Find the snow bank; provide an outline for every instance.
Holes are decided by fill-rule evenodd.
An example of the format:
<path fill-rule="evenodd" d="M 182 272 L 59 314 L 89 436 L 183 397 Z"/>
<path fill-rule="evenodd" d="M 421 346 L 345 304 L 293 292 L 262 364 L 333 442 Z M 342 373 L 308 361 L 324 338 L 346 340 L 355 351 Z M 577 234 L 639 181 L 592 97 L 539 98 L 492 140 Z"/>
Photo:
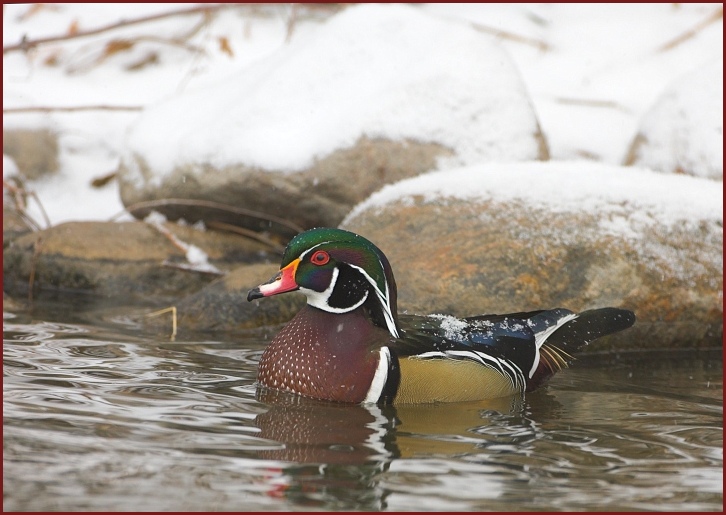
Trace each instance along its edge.
<path fill-rule="evenodd" d="M 723 57 L 721 59 L 684 76 L 668 87 L 648 113 L 644 116 L 640 131 L 641 144 L 637 146 L 635 164 L 666 172 L 683 172 L 705 177 L 723 180 Z"/>
<path fill-rule="evenodd" d="M 288 47 L 218 84 L 181 95 L 145 112 L 129 136 L 129 150 L 142 157 L 154 172 L 164 174 L 185 163 L 204 163 L 220 168 L 237 163 L 277 171 L 298 171 L 309 167 L 314 160 L 338 149 L 350 147 L 362 136 L 437 142 L 455 150 L 458 164 L 472 163 L 485 158 L 507 160 L 513 156 L 537 158 L 538 149 L 533 137 L 537 130 L 536 120 L 517 71 L 504 51 L 491 42 L 491 38 L 461 23 L 442 20 L 413 7 L 401 5 L 361 5 L 345 9 L 314 32 L 294 39 Z"/>
<path fill-rule="evenodd" d="M 377 209 L 396 201 L 411 202 L 414 197 L 420 197 L 427 203 L 448 199 L 509 202 L 517 200 L 532 208 L 545 208 L 550 212 L 599 213 L 621 215 L 630 219 L 653 220 L 665 225 L 671 225 L 683 221 L 723 221 L 723 191 L 713 181 L 684 175 L 665 175 L 646 169 L 582 162 L 531 162 L 527 163 L 483 164 L 442 172 L 434 172 L 386 186 L 355 207 L 340 225 L 344 225 L 367 209 Z M 633 234 L 625 217 L 621 219 L 622 225 L 618 226 L 617 219 L 610 217 L 608 229 L 621 231 L 627 235 Z"/>

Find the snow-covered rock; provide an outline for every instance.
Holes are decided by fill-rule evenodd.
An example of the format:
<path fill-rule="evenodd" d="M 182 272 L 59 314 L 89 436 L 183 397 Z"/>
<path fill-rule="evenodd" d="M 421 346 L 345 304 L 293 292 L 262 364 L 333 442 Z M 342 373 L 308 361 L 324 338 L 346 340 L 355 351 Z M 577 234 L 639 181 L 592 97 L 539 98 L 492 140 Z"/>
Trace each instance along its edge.
<path fill-rule="evenodd" d="M 144 112 L 130 132 L 121 175 L 121 194 L 125 205 L 157 198 L 179 197 L 213 200 L 287 218 L 303 227 L 338 224 L 351 207 L 384 184 L 440 167 L 487 161 L 521 161 L 547 158 L 547 148 L 523 83 L 509 56 L 486 35 L 461 22 L 443 20 L 406 5 L 360 5 L 343 10 L 315 31 L 299 37 L 273 55 L 216 84 L 180 94 Z M 193 213 L 185 206 L 184 217 L 190 221 L 199 216 L 220 216 L 219 211 Z M 167 217 L 181 216 L 182 211 L 165 210 Z M 249 221 L 245 224 L 258 228 L 267 226 Z"/>
<path fill-rule="evenodd" d="M 723 323 L 723 195 L 720 187 L 711 180 L 682 175 L 665 175 L 645 169 L 578 162 L 533 162 L 529 163 L 485 164 L 423 175 L 387 186 L 360 204 L 346 218 L 341 226 L 372 239 L 389 257 L 398 285 L 399 309 L 420 313 L 443 313 L 469 315 L 565 307 L 576 311 L 596 307 L 613 306 L 634 309 L 638 320 L 634 328 L 611 338 L 621 348 L 720 346 Z"/>
<path fill-rule="evenodd" d="M 654 170 L 669 173 L 680 173 L 723 180 L 723 58 L 682 77 L 669 86 L 643 118 L 637 135 L 633 142 L 626 158 L 626 164 L 649 167 Z"/>

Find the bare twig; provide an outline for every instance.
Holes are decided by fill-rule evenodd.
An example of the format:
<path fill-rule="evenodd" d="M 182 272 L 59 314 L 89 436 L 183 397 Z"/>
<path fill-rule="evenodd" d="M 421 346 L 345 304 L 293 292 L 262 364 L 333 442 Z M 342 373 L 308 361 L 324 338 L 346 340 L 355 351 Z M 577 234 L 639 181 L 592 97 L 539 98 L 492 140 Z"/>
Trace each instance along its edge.
<path fill-rule="evenodd" d="M 492 27 L 477 23 L 472 22 L 471 26 L 476 30 L 490 34 L 500 38 L 533 46 L 542 51 L 547 51 L 551 50 L 551 46 L 547 43 L 541 40 L 530 38 Z"/>
<path fill-rule="evenodd" d="M 17 179 L 10 178 L 8 179 L 3 179 L 3 186 L 12 196 L 13 202 L 17 211 L 22 214 L 26 211 L 26 203 L 25 198 L 26 192 L 23 187 L 12 183 Z M 33 225 L 39 228 L 37 223 L 33 222 Z"/>
<path fill-rule="evenodd" d="M 702 30 L 712 23 L 714 23 L 723 18 L 723 6 L 720 6 L 706 18 L 700 22 L 694 27 L 690 29 L 656 49 L 657 52 L 664 52 L 672 49 L 677 46 L 694 37 Z"/>
<path fill-rule="evenodd" d="M 133 213 L 133 212 L 156 207 L 169 206 L 187 206 L 204 207 L 247 216 L 279 224 L 292 230 L 298 233 L 305 230 L 296 224 L 287 220 L 271 215 L 257 211 L 212 201 L 203 200 L 171 198 L 169 199 L 163 199 L 139 202 L 126 207 L 125 212 Z M 112 221 L 123 213 L 119 213 L 109 219 Z"/>
<path fill-rule="evenodd" d="M 99 110 L 118 111 L 139 111 L 143 109 L 143 106 L 123 106 L 105 105 L 101 104 L 99 105 L 75 106 L 38 106 L 11 108 L 3 108 L 3 114 L 10 114 L 36 112 L 40 112 L 44 113 L 49 112 L 73 112 Z"/>
<path fill-rule="evenodd" d="M 23 220 L 35 231 L 41 230 L 40 224 L 31 217 L 27 212 L 27 204 L 25 199 L 26 195 L 32 197 L 37 203 L 46 224 L 46 228 L 50 228 L 51 224 L 49 218 L 39 198 L 35 192 L 26 190 L 24 187 L 13 184 L 8 180 L 3 179 L 3 187 L 9 191 L 12 195 L 16 210 Z"/>
<path fill-rule="evenodd" d="M 213 229 L 230 231 L 250 238 L 269 246 L 277 253 L 282 254 L 284 250 L 284 246 L 260 233 L 234 225 L 214 220 L 204 222 L 206 226 Z"/>
<path fill-rule="evenodd" d="M 165 227 L 160 223 L 151 223 L 147 225 L 149 225 L 155 229 L 169 240 L 173 246 L 180 250 L 183 255 L 186 256 L 189 249 L 185 247 L 183 243 Z"/>
<path fill-rule="evenodd" d="M 133 19 L 120 21 L 93 29 L 81 30 L 73 33 L 30 40 L 24 36 L 19 44 L 3 46 L 3 54 L 14 51 L 27 51 L 40 45 L 86 37 L 130 26 L 149 22 L 180 15 L 189 15 L 202 13 L 207 14 L 220 10 L 244 5 L 246 4 L 232 3 L 228 4 L 221 4 L 198 6 L 190 8 L 173 10 L 158 14 L 145 16 Z"/>
<path fill-rule="evenodd" d="M 175 263 L 165 260 L 161 265 L 173 268 L 218 276 L 225 275 L 224 272 L 219 271 L 217 268 L 206 261 L 206 253 L 204 263 L 194 263 L 189 261 L 189 253 L 193 246 L 181 240 L 160 222 L 148 222 L 146 223 L 163 235 L 178 249 L 184 254 L 189 264 L 183 264 Z"/>
<path fill-rule="evenodd" d="M 285 38 L 286 43 L 289 43 L 292 37 L 293 31 L 298 18 L 298 5 L 300 4 L 292 3 L 290 12 L 286 26 L 286 40 Z"/>

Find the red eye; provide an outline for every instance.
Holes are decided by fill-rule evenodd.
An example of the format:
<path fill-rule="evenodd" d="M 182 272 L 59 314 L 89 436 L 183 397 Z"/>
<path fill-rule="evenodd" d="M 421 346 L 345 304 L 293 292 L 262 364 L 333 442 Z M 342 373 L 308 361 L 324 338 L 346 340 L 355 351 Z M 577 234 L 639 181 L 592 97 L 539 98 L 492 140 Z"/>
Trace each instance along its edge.
<path fill-rule="evenodd" d="M 324 265 L 329 262 L 330 258 L 329 254 L 326 251 L 320 250 L 314 253 L 311 258 L 311 262 L 316 265 L 320 266 Z"/>

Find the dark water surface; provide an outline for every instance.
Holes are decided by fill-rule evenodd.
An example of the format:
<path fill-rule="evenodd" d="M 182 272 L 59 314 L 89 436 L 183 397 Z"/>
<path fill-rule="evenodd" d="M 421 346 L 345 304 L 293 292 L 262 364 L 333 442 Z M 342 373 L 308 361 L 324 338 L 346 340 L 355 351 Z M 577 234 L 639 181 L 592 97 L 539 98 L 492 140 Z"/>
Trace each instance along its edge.
<path fill-rule="evenodd" d="M 331 405 L 283 395 L 256 396 L 255 369 L 265 345 L 265 334 L 209 335 L 174 342 L 143 329 L 134 318 L 117 311 L 64 312 L 57 307 L 4 313 L 3 506 L 5 511 L 78 510 L 486 510 L 678 510 L 723 511 L 723 407 L 722 352 L 629 354 L 585 357 L 554 378 L 547 388 L 521 398 L 473 403 L 414 406 L 386 409 Z"/>

